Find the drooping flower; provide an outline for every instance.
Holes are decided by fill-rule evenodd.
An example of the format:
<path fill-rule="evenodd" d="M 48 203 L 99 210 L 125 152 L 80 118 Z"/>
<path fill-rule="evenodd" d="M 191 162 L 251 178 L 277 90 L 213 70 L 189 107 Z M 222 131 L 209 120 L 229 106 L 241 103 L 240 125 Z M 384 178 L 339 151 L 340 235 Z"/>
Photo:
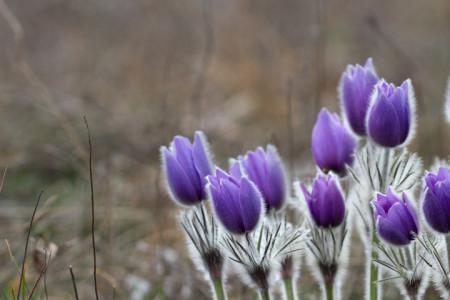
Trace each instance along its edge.
<path fill-rule="evenodd" d="M 256 186 L 246 176 L 233 172 L 229 174 L 217 167 L 215 175 L 211 175 L 207 177 L 210 192 L 215 213 L 222 225 L 230 232 L 236 234 L 243 234 L 248 233 L 254 230 L 259 222 L 263 210 L 262 197 Z"/>
<path fill-rule="evenodd" d="M 381 146 L 389 148 L 393 148 L 404 144 L 412 133 L 414 96 L 412 85 L 409 79 L 405 81 L 398 87 L 391 83 L 387 83 L 383 78 L 377 84 L 372 95 L 371 104 L 367 118 L 367 124 L 366 122 L 368 136 L 376 143 Z"/>
<path fill-rule="evenodd" d="M 314 160 L 321 170 L 325 172 L 332 171 L 338 174 L 345 174 L 346 170 L 346 165 L 351 165 L 354 158 L 354 153 L 356 146 L 356 142 L 354 138 L 344 125 L 342 125 L 337 114 L 331 114 L 327 109 L 323 108 L 320 112 L 317 120 L 312 132 L 312 152 Z"/>
<path fill-rule="evenodd" d="M 366 130 L 365 125 L 367 112 L 369 107 L 370 97 L 379 78 L 376 73 L 371 58 L 368 58 L 364 66 L 358 65 L 348 65 L 341 77 L 339 88 L 342 106 L 347 120 L 351 128 L 357 135 L 364 136 L 366 135 Z"/>
<path fill-rule="evenodd" d="M 286 198 L 286 178 L 282 162 L 277 152 L 276 148 L 272 145 L 268 145 L 265 151 L 262 147 L 258 147 L 255 151 L 249 151 L 245 156 L 239 158 L 240 163 L 244 172 L 253 183 L 257 186 L 263 197 L 267 213 L 271 210 L 278 210 L 282 208 Z M 231 168 L 238 171 L 237 164 L 233 164 Z"/>
<path fill-rule="evenodd" d="M 430 227 L 439 232 L 446 234 L 450 232 L 450 169 L 448 168 L 441 167 L 437 173 L 438 174 L 428 173 L 425 178 L 425 187 L 423 199 L 423 210 L 425 218 Z"/>
<path fill-rule="evenodd" d="M 376 223 L 376 229 L 379 236 L 388 243 L 398 246 L 403 246 L 409 244 L 419 232 L 419 224 L 416 212 L 413 206 L 405 193 L 402 193 L 401 198 L 398 196 L 389 188 L 387 195 L 377 193 L 376 200 L 372 201 Z"/>
<path fill-rule="evenodd" d="M 318 175 L 314 181 L 311 192 L 309 192 L 305 185 L 301 183 L 301 188 L 309 210 L 311 218 L 318 227 L 327 228 L 336 227 L 342 224 L 344 220 L 346 211 L 344 197 L 337 180 L 333 175 Z"/>
<path fill-rule="evenodd" d="M 206 176 L 212 174 L 212 164 L 208 152 L 208 145 L 205 137 L 203 133 L 199 131 L 195 133 L 194 141 L 192 144 L 187 137 L 176 136 L 173 140 L 169 148 L 164 146 L 160 148 L 163 164 L 163 169 L 170 194 L 175 201 L 184 205 L 194 205 L 206 199 L 206 193 L 205 189 L 206 183 Z"/>

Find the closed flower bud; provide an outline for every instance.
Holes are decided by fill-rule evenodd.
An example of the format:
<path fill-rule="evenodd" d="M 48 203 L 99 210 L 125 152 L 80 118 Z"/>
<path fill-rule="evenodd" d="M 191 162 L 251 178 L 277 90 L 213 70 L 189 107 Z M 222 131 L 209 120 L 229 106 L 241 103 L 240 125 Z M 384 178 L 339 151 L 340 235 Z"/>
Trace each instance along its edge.
<path fill-rule="evenodd" d="M 345 126 L 342 125 L 337 114 L 331 114 L 327 109 L 323 108 L 320 112 L 317 120 L 312 132 L 312 151 L 313 157 L 316 163 L 323 172 L 333 171 L 334 172 L 342 175 L 346 173 L 346 165 L 351 165 L 354 158 L 354 153 L 356 146 L 356 142 L 354 138 Z"/>
<path fill-rule="evenodd" d="M 402 193 L 401 198 L 395 194 L 389 188 L 387 195 L 377 194 L 376 200 L 372 201 L 376 223 L 376 229 L 379 236 L 384 240 L 392 245 L 401 246 L 408 245 L 415 237 L 419 232 L 419 224 L 416 212 L 413 206 L 405 193 Z"/>
<path fill-rule="evenodd" d="M 324 175 L 318 175 L 314 181 L 311 192 L 309 192 L 305 185 L 301 183 L 301 188 L 308 206 L 311 218 L 318 227 L 327 228 L 340 226 L 343 222 L 345 217 L 345 204 L 343 195 L 338 182 L 333 175 L 322 176 Z"/>
<path fill-rule="evenodd" d="M 375 85 L 378 81 L 378 77 L 375 71 L 371 57 L 366 62 L 364 66 L 358 65 L 349 65 L 346 70 L 342 75 L 339 87 L 341 101 L 346 118 L 351 128 L 357 135 L 364 136 L 366 135 L 366 130 L 365 126 L 366 116 L 370 101 L 370 97 Z"/>
<path fill-rule="evenodd" d="M 425 187 L 423 199 L 423 208 L 424 216 L 428 224 L 436 231 L 446 234 L 450 232 L 450 169 L 441 167 L 437 173 L 438 174 L 428 173 L 425 178 Z"/>
<path fill-rule="evenodd" d="M 234 172 L 230 175 L 217 167 L 215 175 L 211 175 L 207 177 L 209 183 L 208 185 L 212 200 L 214 211 L 217 217 L 225 229 L 234 234 L 243 234 L 248 233 L 254 230 L 258 224 L 263 210 L 262 203 L 262 197 L 256 186 L 246 177 Z"/>
<path fill-rule="evenodd" d="M 207 147 L 207 142 L 202 132 L 196 132 L 193 144 L 186 137 L 176 136 L 170 146 L 170 148 L 165 147 L 161 147 L 161 152 L 163 163 L 163 169 L 170 194 L 174 200 L 184 205 L 194 205 L 206 199 L 206 194 L 205 190 L 206 182 L 206 176 L 212 174 L 212 166 Z"/>
<path fill-rule="evenodd" d="M 412 85 L 410 80 L 404 81 L 399 88 L 392 83 L 388 83 L 384 80 L 380 80 L 375 87 L 372 97 L 366 124 L 369 137 L 376 143 L 381 146 L 389 148 L 393 148 L 404 144 L 412 134 L 414 95 Z"/>
<path fill-rule="evenodd" d="M 248 177 L 257 187 L 261 193 L 266 207 L 266 211 L 281 209 L 286 199 L 286 181 L 284 169 L 280 158 L 275 147 L 271 145 L 268 145 L 265 151 L 261 146 L 255 151 L 248 152 L 245 157 L 239 159 L 243 168 L 243 170 Z M 232 169 L 236 167 L 233 165 Z"/>

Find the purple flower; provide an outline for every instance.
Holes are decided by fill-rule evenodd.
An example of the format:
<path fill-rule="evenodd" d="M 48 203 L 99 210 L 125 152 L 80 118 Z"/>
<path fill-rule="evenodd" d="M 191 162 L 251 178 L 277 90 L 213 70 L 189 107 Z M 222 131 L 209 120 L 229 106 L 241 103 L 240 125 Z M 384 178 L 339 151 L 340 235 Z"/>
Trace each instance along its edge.
<path fill-rule="evenodd" d="M 314 181 L 311 194 L 303 183 L 301 184 L 301 188 L 308 206 L 311 218 L 317 226 L 325 228 L 336 227 L 343 223 L 345 216 L 345 204 L 343 195 L 338 182 L 333 175 L 321 176 L 323 175 L 318 175 Z"/>
<path fill-rule="evenodd" d="M 321 170 L 325 172 L 332 171 L 338 174 L 345 174 L 346 170 L 346 165 L 350 165 L 353 161 L 354 157 L 354 153 L 356 146 L 356 141 L 349 131 L 341 123 L 337 114 L 331 114 L 327 109 L 323 108 L 320 112 L 317 120 L 312 132 L 312 152 L 314 160 Z"/>
<path fill-rule="evenodd" d="M 405 143 L 410 135 L 413 119 L 412 113 L 414 96 L 411 81 L 409 80 L 404 81 L 400 87 L 396 87 L 393 83 L 388 83 L 384 80 L 380 80 L 375 87 L 372 97 L 372 103 L 368 113 L 367 124 L 367 130 L 370 138 L 379 145 L 384 147 L 393 148 Z"/>
<path fill-rule="evenodd" d="M 423 208 L 424 216 L 428 224 L 436 231 L 446 234 L 450 232 L 450 169 L 441 167 L 437 174 L 428 173 L 425 178 L 425 187 L 423 201 Z"/>
<path fill-rule="evenodd" d="M 180 136 L 176 136 L 173 140 L 169 148 L 164 146 L 160 148 L 163 164 L 163 169 L 170 194 L 174 200 L 184 205 L 194 205 L 206 199 L 205 184 L 206 186 L 206 176 L 212 174 L 212 164 L 208 152 L 206 138 L 202 132 L 196 132 L 193 143 L 190 142 L 188 138 Z"/>
<path fill-rule="evenodd" d="M 262 147 L 258 147 L 255 151 L 249 151 L 245 157 L 240 157 L 239 160 L 243 168 L 242 168 L 244 172 L 253 183 L 257 186 L 263 197 L 267 213 L 271 210 L 278 210 L 282 208 L 286 198 L 286 181 L 284 169 L 280 158 L 275 147 L 271 145 L 268 145 L 265 151 Z M 230 168 L 235 169 L 237 165 L 236 163 Z"/>
<path fill-rule="evenodd" d="M 402 193 L 401 198 L 398 196 L 389 188 L 387 195 L 377 194 L 376 200 L 372 201 L 376 223 L 376 229 L 379 236 L 387 242 L 397 246 L 401 246 L 409 244 L 419 232 L 419 224 L 416 212 L 413 206 L 405 193 Z"/>
<path fill-rule="evenodd" d="M 207 177 L 214 210 L 217 217 L 224 227 L 230 232 L 236 234 L 244 234 L 253 231 L 256 227 L 261 217 L 263 208 L 261 195 L 256 186 L 245 176 L 241 176 L 240 173 L 234 172 L 238 170 L 232 167 L 231 176 L 217 167 L 216 174 Z"/>
<path fill-rule="evenodd" d="M 341 101 L 345 115 L 352 130 L 357 134 L 361 136 L 367 135 L 365 126 L 366 116 L 370 101 L 370 97 L 375 85 L 378 81 L 378 77 L 375 71 L 371 57 L 366 62 L 364 66 L 358 65 L 348 65 L 345 72 L 342 74 L 339 87 Z"/>

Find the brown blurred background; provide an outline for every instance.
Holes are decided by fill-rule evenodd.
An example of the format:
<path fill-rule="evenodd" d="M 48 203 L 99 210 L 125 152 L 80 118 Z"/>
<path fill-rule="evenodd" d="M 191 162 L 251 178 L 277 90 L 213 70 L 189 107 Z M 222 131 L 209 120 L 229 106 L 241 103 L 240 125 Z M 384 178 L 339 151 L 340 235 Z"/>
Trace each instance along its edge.
<path fill-rule="evenodd" d="M 422 156 L 428 165 L 435 156 L 447 157 L 450 152 L 449 129 L 443 114 L 444 89 L 450 70 L 450 2 L 446 0 L 359 1 L 293 0 L 197 0 L 175 1 L 141 0 L 0 0 L 0 169 L 8 168 L 0 200 L 0 290 L 14 285 L 18 278 L 14 259 L 20 262 L 25 240 L 25 232 L 38 191 L 46 190 L 32 235 L 30 251 L 35 257 L 27 266 L 31 282 L 37 275 L 38 248 L 52 242 L 59 248 L 48 271 L 47 282 L 50 299 L 69 299 L 73 296 L 68 265 L 73 265 L 82 299 L 93 299 L 89 230 L 89 195 L 87 175 L 87 142 L 83 116 L 87 117 L 93 134 L 100 288 L 102 296 L 110 298 L 114 289 L 118 299 L 208 299 L 208 288 L 187 257 L 182 234 L 176 223 L 177 208 L 168 198 L 160 174 L 159 146 L 168 144 L 174 134 L 192 135 L 197 128 L 208 134 L 218 164 L 226 166 L 227 158 L 270 142 L 277 145 L 293 177 L 307 178 L 314 172 L 309 149 L 310 132 L 317 113 L 323 105 L 338 112 L 337 86 L 341 73 L 348 63 L 363 63 L 367 57 L 373 57 L 379 75 L 398 84 L 408 77 L 412 79 L 417 94 L 418 132 L 411 148 Z M 344 285 L 344 299 L 361 299 L 363 270 L 360 251 L 355 251 L 350 273 Z M 317 299 L 319 291 L 304 266 L 300 287 L 302 299 Z M 242 299 L 252 299 L 252 295 L 239 283 L 236 288 Z M 399 296 L 392 290 L 392 300 Z"/>

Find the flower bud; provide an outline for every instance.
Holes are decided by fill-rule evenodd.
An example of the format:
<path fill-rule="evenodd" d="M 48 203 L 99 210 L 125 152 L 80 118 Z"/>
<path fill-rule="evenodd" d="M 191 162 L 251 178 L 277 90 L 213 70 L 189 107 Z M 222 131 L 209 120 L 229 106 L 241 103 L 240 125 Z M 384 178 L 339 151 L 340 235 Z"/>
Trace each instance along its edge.
<path fill-rule="evenodd" d="M 375 84 L 378 82 L 378 77 L 375 71 L 371 57 L 366 62 L 364 66 L 358 65 L 348 65 L 345 72 L 342 74 L 339 87 L 341 102 L 347 120 L 354 133 L 361 136 L 365 136 L 366 132 L 365 123 L 370 101 L 370 97 L 374 89 Z"/>
<path fill-rule="evenodd" d="M 354 153 L 356 146 L 356 142 L 354 138 L 350 133 L 345 126 L 342 125 L 337 114 L 331 114 L 327 109 L 323 108 L 320 112 L 317 120 L 312 132 L 312 152 L 314 160 L 321 170 L 325 172 L 332 171 L 338 174 L 346 174 L 346 165 L 352 164 L 354 157 Z"/>
<path fill-rule="evenodd" d="M 175 137 L 169 148 L 164 146 L 160 149 L 162 157 L 163 165 L 163 169 L 170 194 L 174 200 L 183 205 L 194 205 L 206 199 L 205 184 L 206 186 L 206 176 L 212 174 L 212 164 L 208 152 L 206 139 L 202 132 L 196 132 L 193 144 L 186 137 L 178 136 Z"/>
<path fill-rule="evenodd" d="M 423 201 L 423 210 L 425 219 L 430 226 L 432 228 L 438 232 L 446 234 L 450 232 L 450 169 L 441 167 L 437 173 L 438 174 L 428 173 L 425 178 L 425 187 Z"/>
<path fill-rule="evenodd" d="M 217 167 L 215 175 L 211 175 L 207 177 L 209 189 L 211 196 L 214 210 L 217 217 L 226 230 L 235 234 L 243 234 L 248 233 L 254 230 L 258 224 L 263 210 L 262 203 L 262 197 L 256 186 L 245 176 L 239 176 L 239 174 L 233 173 L 230 175 Z"/>
<path fill-rule="evenodd" d="M 261 147 L 257 148 L 257 150 L 248 152 L 245 157 L 239 158 L 244 171 L 248 177 L 257 187 L 261 193 L 266 207 L 266 211 L 281 209 L 286 199 L 286 181 L 284 169 L 280 158 L 275 147 L 271 145 L 268 145 L 265 150 Z"/>
<path fill-rule="evenodd" d="M 318 227 L 327 228 L 340 226 L 343 222 L 345 217 L 345 204 L 343 195 L 338 182 L 333 175 L 322 176 L 324 175 L 318 175 L 314 181 L 311 194 L 303 183 L 301 184 L 301 188 L 308 206 L 311 218 Z"/>
<path fill-rule="evenodd" d="M 379 236 L 388 243 L 398 246 L 408 245 L 415 237 L 419 232 L 419 224 L 416 212 L 413 206 L 405 193 L 402 193 L 401 198 L 398 196 L 389 188 L 387 195 L 377 194 L 376 200 L 372 201 L 376 223 L 376 229 Z"/>
<path fill-rule="evenodd" d="M 392 148 L 399 146 L 405 143 L 411 134 L 412 130 L 413 114 L 414 96 L 411 81 L 409 80 L 404 81 L 400 87 L 396 87 L 393 83 L 388 83 L 383 79 L 378 82 L 372 95 L 371 106 L 369 110 L 366 127 L 367 126 L 368 135 L 374 142 L 383 147 Z"/>

